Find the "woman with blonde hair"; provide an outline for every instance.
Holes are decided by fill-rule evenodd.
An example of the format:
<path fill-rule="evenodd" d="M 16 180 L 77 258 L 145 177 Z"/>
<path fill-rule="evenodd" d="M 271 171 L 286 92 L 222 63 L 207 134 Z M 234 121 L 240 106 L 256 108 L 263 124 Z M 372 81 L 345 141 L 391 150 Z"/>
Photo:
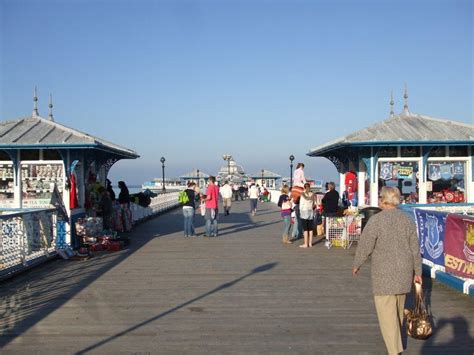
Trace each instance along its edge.
<path fill-rule="evenodd" d="M 361 235 L 353 265 L 352 276 L 357 276 L 361 266 L 371 255 L 372 286 L 376 310 L 382 335 L 389 354 L 397 354 L 403 351 L 401 332 L 403 321 L 403 314 L 406 295 L 411 289 L 413 282 L 422 284 L 422 274 L 421 259 L 416 227 L 407 214 L 397 208 L 400 202 L 400 191 L 395 187 L 382 187 L 380 205 L 383 210 L 370 218 Z"/>
<path fill-rule="evenodd" d="M 291 226 L 291 199 L 289 196 L 289 188 L 286 184 L 282 188 L 280 197 L 277 205 L 281 208 L 281 215 L 283 219 L 284 225 L 282 236 L 282 243 L 289 244 L 293 243 L 289 240 L 289 234 Z"/>
<path fill-rule="evenodd" d="M 304 183 L 304 190 L 301 195 L 299 207 L 300 209 L 300 217 L 303 231 L 304 239 L 303 244 L 299 247 L 305 248 L 312 247 L 313 232 L 314 224 L 313 222 L 314 218 L 314 208 L 315 206 L 314 195 L 311 191 L 310 183 Z"/>

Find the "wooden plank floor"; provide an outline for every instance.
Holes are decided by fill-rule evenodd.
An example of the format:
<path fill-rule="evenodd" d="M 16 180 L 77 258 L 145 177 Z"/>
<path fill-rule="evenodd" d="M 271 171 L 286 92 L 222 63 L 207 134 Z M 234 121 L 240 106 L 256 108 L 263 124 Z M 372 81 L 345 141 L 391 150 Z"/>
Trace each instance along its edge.
<path fill-rule="evenodd" d="M 379 331 L 370 288 L 370 265 L 363 267 L 361 277 L 352 279 L 351 266 L 356 247 L 346 250 L 338 248 L 327 250 L 322 242 L 309 249 L 302 249 L 295 245 L 282 245 L 280 234 L 282 225 L 277 208 L 272 203 L 260 204 L 257 216 L 251 217 L 248 212 L 248 201 L 234 203 L 230 216 L 219 215 L 219 238 L 184 238 L 182 234 L 182 216 L 180 208 L 137 226 L 131 234 L 132 245 L 125 251 L 97 256 L 88 261 L 77 262 L 56 260 L 0 284 L 0 354 L 35 353 L 259 353 L 384 354 L 385 348 Z M 474 300 L 425 278 L 426 295 L 434 317 L 435 335 L 427 341 L 407 340 L 407 354 L 472 354 L 474 347 Z M 198 234 L 204 233 L 202 217 L 197 216 Z"/>

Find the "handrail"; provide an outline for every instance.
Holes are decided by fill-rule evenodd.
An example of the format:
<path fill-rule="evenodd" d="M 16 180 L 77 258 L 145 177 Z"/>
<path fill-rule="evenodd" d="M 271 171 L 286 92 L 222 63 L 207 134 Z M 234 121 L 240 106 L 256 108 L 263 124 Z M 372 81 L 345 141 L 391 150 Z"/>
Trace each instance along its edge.
<path fill-rule="evenodd" d="M 40 259 L 48 258 L 50 256 L 54 255 L 56 245 L 57 229 L 57 214 L 56 209 L 51 209 L 46 209 L 28 210 L 0 216 L 0 279 L 5 277 L 19 270 L 29 267 Z"/>
<path fill-rule="evenodd" d="M 44 211 L 56 211 L 56 209 L 54 208 L 50 208 L 32 209 L 34 208 L 26 209 L 6 208 L 2 208 L 0 212 L 1 213 L 4 211 L 8 212 L 11 211 L 18 211 L 16 212 L 4 214 L 0 214 L 0 220 L 16 217 L 27 214 L 32 213 L 34 213 Z"/>

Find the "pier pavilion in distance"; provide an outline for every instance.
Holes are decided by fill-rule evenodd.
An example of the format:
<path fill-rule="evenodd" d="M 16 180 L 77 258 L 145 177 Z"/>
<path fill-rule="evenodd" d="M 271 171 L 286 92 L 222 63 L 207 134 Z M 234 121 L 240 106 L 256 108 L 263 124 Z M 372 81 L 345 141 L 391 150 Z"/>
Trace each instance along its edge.
<path fill-rule="evenodd" d="M 399 188 L 406 204 L 425 205 L 440 207 L 447 209 L 469 210 L 474 207 L 474 157 L 474 125 L 412 113 L 408 108 L 407 100 L 408 96 L 405 90 L 405 103 L 403 112 L 396 116 L 393 111 L 393 97 L 390 103 L 392 108 L 388 119 L 310 150 L 307 155 L 314 157 L 324 157 L 333 162 L 340 175 L 340 190 L 349 192 L 352 200 L 362 206 L 377 206 L 380 189 L 384 186 L 395 186 Z"/>
<path fill-rule="evenodd" d="M 55 121 L 53 117 L 51 98 L 49 105 L 50 110 L 48 118 L 43 118 L 38 113 L 36 92 L 35 90 L 34 109 L 31 116 L 0 122 L 0 208 L 13 208 L 17 209 L 34 208 L 47 208 L 51 206 L 53 192 L 58 191 L 67 212 L 69 222 L 73 223 L 77 218 L 82 217 L 92 208 L 91 201 L 91 186 L 98 183 L 105 186 L 106 179 L 110 168 L 120 159 L 135 159 L 140 156 L 134 151 L 104 140 L 65 126 Z M 66 241 L 74 246 L 75 242 L 70 234 Z"/>
<path fill-rule="evenodd" d="M 260 172 L 249 175 L 252 180 L 252 181 L 261 186 L 266 188 L 275 189 L 279 186 L 282 176 L 269 170 L 263 169 Z"/>
<path fill-rule="evenodd" d="M 206 186 L 210 175 L 204 172 L 199 169 L 195 169 L 191 171 L 180 176 L 180 179 L 184 182 L 184 186 L 186 186 L 188 182 L 192 181 L 196 182 L 199 188 L 203 188 Z"/>

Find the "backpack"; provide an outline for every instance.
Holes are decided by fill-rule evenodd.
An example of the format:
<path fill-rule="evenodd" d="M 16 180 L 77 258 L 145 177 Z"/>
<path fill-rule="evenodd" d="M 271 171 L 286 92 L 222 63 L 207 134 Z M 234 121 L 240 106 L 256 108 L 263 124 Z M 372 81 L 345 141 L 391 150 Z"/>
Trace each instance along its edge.
<path fill-rule="evenodd" d="M 178 197 L 178 202 L 184 205 L 190 201 L 189 198 L 188 193 L 187 195 L 186 190 L 182 190 L 184 191 L 180 191 Z"/>

